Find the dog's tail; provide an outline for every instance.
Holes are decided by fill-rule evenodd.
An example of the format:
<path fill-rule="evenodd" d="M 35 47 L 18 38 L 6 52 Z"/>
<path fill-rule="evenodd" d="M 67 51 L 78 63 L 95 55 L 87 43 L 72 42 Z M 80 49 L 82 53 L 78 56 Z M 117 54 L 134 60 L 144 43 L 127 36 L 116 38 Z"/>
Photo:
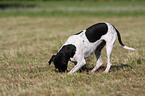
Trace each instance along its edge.
<path fill-rule="evenodd" d="M 121 37 L 119 31 L 113 26 L 115 29 L 117 33 L 118 39 L 119 42 L 122 47 L 129 50 L 136 50 L 134 48 L 128 47 L 124 45 L 121 39 Z"/>

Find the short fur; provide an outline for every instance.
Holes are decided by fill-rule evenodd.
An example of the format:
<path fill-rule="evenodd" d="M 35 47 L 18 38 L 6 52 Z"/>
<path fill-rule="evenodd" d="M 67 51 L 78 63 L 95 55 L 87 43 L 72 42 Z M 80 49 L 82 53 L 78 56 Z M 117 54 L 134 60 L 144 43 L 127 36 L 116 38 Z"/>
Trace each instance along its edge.
<path fill-rule="evenodd" d="M 70 60 L 73 62 L 77 62 L 77 63 L 73 69 L 68 73 L 71 74 L 77 71 L 83 66 L 86 64 L 85 58 L 89 57 L 90 56 L 94 53 L 95 53 L 97 59 L 96 66 L 90 71 L 92 72 L 96 71 L 103 63 L 101 57 L 101 51 L 106 44 L 107 57 L 108 59 L 107 67 L 104 72 L 107 73 L 108 73 L 111 66 L 112 65 L 110 61 L 112 50 L 112 49 L 117 37 L 118 37 L 119 42 L 122 47 L 129 50 L 134 50 L 136 49 L 125 46 L 124 45 L 121 40 L 121 37 L 118 30 L 112 25 L 108 23 L 104 22 L 101 23 L 98 23 L 93 25 L 85 30 L 84 30 L 77 34 L 70 36 L 66 42 L 60 49 L 56 55 L 53 55 L 49 62 L 50 65 L 53 60 L 53 62 L 55 66 L 55 68 L 59 70 L 59 72 L 66 72 L 68 63 L 69 59 Z"/>

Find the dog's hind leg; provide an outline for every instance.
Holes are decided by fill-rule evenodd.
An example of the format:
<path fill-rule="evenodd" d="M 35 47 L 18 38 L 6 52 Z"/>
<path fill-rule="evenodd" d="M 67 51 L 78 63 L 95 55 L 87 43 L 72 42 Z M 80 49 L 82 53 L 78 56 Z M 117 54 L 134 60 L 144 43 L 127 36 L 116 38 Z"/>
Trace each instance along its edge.
<path fill-rule="evenodd" d="M 106 43 L 107 42 L 103 41 L 102 42 L 97 48 L 95 51 L 95 53 L 97 60 L 96 65 L 91 71 L 91 72 L 95 72 L 103 63 L 103 62 L 101 58 L 101 51 L 104 47 Z"/>
<path fill-rule="evenodd" d="M 112 65 L 110 59 L 111 61 L 111 56 L 113 45 L 106 44 L 107 57 L 108 61 L 107 66 L 104 72 L 104 73 L 108 73 L 111 66 Z"/>
<path fill-rule="evenodd" d="M 101 58 L 101 54 L 97 61 L 96 65 L 91 71 L 91 72 L 95 72 L 103 63 L 103 62 Z"/>
<path fill-rule="evenodd" d="M 111 55 L 114 43 L 115 43 L 117 36 L 117 34 L 114 34 L 114 36 L 112 36 L 112 39 L 106 41 L 106 45 L 107 57 L 108 61 L 107 66 L 104 72 L 104 73 L 108 73 L 110 68 L 112 64 L 111 63 Z"/>

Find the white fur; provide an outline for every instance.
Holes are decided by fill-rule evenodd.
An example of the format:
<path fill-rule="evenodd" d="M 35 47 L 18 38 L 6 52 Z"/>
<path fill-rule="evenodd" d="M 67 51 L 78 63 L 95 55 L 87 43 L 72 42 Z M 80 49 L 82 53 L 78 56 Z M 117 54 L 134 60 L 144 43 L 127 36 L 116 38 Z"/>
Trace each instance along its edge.
<path fill-rule="evenodd" d="M 129 50 L 135 50 L 135 49 L 130 47 L 124 46 L 122 47 Z"/>

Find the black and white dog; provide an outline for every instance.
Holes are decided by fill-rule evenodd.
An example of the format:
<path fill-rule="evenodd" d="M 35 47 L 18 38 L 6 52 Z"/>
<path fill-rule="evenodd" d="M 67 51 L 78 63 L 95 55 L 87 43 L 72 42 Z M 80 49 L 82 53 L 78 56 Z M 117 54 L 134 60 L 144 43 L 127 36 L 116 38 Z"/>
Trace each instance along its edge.
<path fill-rule="evenodd" d="M 75 66 L 68 74 L 71 74 L 77 71 L 83 66 L 86 64 L 85 58 L 86 58 L 90 56 L 94 53 L 95 53 L 97 59 L 96 66 L 90 71 L 92 72 L 96 71 L 103 63 L 101 57 L 101 51 L 106 44 L 106 47 L 108 61 L 107 66 L 104 72 L 107 73 L 108 73 L 110 68 L 112 64 L 111 65 L 110 59 L 112 51 L 112 49 L 118 35 L 119 44 L 120 43 L 123 48 L 130 50 L 134 50 L 136 49 L 132 48 L 126 46 L 122 43 L 120 35 L 117 29 L 112 25 L 108 23 L 104 22 L 100 23 L 98 23 L 94 25 L 93 25 L 85 30 L 81 31 L 80 33 L 70 36 L 66 42 L 60 49 L 57 54 L 52 56 L 49 62 L 49 66 L 53 60 L 53 62 L 55 66 L 55 68 L 59 70 L 59 72 L 66 72 L 68 63 L 69 59 L 70 60 L 77 63 Z"/>

